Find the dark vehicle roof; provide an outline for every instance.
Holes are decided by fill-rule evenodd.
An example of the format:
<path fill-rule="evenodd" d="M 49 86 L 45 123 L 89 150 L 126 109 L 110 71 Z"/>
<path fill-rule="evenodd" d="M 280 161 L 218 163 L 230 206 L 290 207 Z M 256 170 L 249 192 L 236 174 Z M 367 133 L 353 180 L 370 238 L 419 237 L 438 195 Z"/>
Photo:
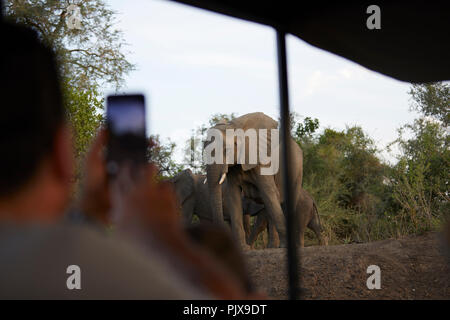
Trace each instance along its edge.
<path fill-rule="evenodd" d="M 326 2 L 318 0 L 312 1 L 293 1 L 279 0 L 275 1 L 211 0 L 174 0 L 182 3 L 243 19 L 272 26 L 279 30 L 296 36 L 310 44 L 353 61 L 365 67 L 402 81 L 415 82 L 426 82 L 450 80 L 450 61 L 449 57 L 450 47 L 450 1 L 368 1 L 342 1 Z M 377 4 L 381 10 L 381 30 L 369 30 L 366 26 L 366 21 L 370 14 L 366 13 L 367 6 Z"/>

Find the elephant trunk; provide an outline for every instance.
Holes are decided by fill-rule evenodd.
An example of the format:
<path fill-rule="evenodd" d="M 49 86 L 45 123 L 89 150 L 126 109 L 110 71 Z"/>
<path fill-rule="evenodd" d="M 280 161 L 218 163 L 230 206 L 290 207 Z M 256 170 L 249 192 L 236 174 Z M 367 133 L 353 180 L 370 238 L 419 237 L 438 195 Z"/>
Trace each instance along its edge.
<path fill-rule="evenodd" d="M 222 186 L 220 182 L 223 181 L 223 174 L 226 172 L 223 165 L 212 164 L 207 167 L 207 180 L 210 197 L 210 205 L 212 212 L 213 223 L 223 223 L 224 221 L 223 213 L 222 192 Z"/>

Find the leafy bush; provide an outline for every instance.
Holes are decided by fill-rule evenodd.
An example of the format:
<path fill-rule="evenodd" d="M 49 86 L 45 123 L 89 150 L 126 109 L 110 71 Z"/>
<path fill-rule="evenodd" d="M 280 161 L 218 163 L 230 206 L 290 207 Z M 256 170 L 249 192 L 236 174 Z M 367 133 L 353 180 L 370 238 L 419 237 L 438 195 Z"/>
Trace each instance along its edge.
<path fill-rule="evenodd" d="M 370 137 L 359 127 L 355 126 L 339 131 L 327 128 L 318 134 L 318 120 L 307 118 L 293 126 L 293 135 L 304 151 L 304 186 L 314 197 L 318 206 L 325 235 L 331 244 L 372 241 L 412 234 L 416 234 L 439 229 L 450 214 L 449 200 L 450 156 L 450 149 L 448 129 L 449 109 L 449 85 L 441 83 L 435 84 L 413 85 L 409 93 L 412 99 L 411 110 L 420 112 L 420 117 L 413 122 L 400 127 L 398 137 L 388 148 L 396 144 L 400 151 L 395 164 L 391 165 L 382 162 L 377 155 L 379 151 Z M 306 244 L 315 244 L 317 240 L 312 232 L 306 232 Z"/>

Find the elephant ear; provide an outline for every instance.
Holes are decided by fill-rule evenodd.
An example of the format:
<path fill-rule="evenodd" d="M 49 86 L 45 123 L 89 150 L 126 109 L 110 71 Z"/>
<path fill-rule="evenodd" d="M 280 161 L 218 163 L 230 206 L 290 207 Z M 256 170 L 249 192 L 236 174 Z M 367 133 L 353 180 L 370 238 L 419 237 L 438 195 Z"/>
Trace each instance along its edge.
<path fill-rule="evenodd" d="M 171 180 L 174 184 L 177 197 L 181 205 L 188 198 L 193 194 L 195 185 L 194 182 L 194 176 L 190 169 L 188 169 L 183 171 L 177 175 Z"/>

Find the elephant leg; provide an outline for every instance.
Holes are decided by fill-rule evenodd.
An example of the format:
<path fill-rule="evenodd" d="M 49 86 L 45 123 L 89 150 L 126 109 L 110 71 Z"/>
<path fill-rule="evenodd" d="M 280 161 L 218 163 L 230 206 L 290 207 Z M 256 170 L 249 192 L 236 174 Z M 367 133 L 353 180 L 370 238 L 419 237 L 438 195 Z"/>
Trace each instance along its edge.
<path fill-rule="evenodd" d="M 251 230 L 251 233 L 248 239 L 248 243 L 251 247 L 261 232 L 266 228 L 267 224 L 267 218 L 263 212 L 261 212 L 256 216 L 256 221 L 253 226 Z"/>
<path fill-rule="evenodd" d="M 241 193 L 240 187 L 236 184 L 230 179 L 227 184 L 227 188 L 224 194 L 226 203 L 224 208 L 226 212 L 230 218 L 231 229 L 233 236 L 239 245 L 244 249 L 250 249 L 246 242 L 245 232 L 243 225 L 243 213 Z"/>
<path fill-rule="evenodd" d="M 250 235 L 251 230 L 250 215 L 248 214 L 244 214 L 243 219 L 243 228 L 244 226 L 245 235 L 246 239 L 248 239 Z"/>
<path fill-rule="evenodd" d="M 318 216 L 316 212 L 314 212 L 314 214 L 313 219 L 309 222 L 308 227 L 309 228 L 314 232 L 318 240 L 320 245 L 327 245 L 327 242 L 322 234 L 322 229 Z"/>
<path fill-rule="evenodd" d="M 305 247 L 304 246 L 304 240 L 305 230 L 303 229 L 301 229 L 299 233 L 299 241 L 298 246 L 301 248 Z"/>
<path fill-rule="evenodd" d="M 305 213 L 307 213 L 312 210 L 307 207 L 301 207 L 296 210 L 298 222 L 298 228 L 294 230 L 297 241 L 297 245 L 300 247 L 304 247 L 304 241 L 306 230 L 310 225 L 308 221 L 310 216 Z"/>
<path fill-rule="evenodd" d="M 269 223 L 267 227 L 268 233 L 268 237 L 269 239 L 268 244 L 268 248 L 278 248 L 280 244 L 278 233 L 274 224 L 273 223 Z"/>
<path fill-rule="evenodd" d="M 252 230 L 252 234 L 250 238 L 249 245 L 252 245 L 262 231 L 267 228 L 268 234 L 268 243 L 267 248 L 279 248 L 279 240 L 278 233 L 273 223 L 268 223 L 268 218 L 267 213 L 264 209 L 258 214 L 256 224 Z"/>
<path fill-rule="evenodd" d="M 266 212 L 269 219 L 269 223 L 274 225 L 278 233 L 280 240 L 280 247 L 287 247 L 286 229 L 285 218 L 281 208 L 280 201 L 280 195 L 273 176 L 265 175 L 258 175 L 256 183 L 262 199 L 264 203 Z"/>
<path fill-rule="evenodd" d="M 296 230 L 297 234 L 296 233 L 297 243 L 298 247 L 303 248 L 304 246 L 304 240 L 307 224 L 304 220 L 305 217 L 303 216 L 299 216 L 301 217 L 298 217 L 300 222 L 298 230 Z M 299 210 L 297 207 L 297 212 L 298 214 Z"/>

